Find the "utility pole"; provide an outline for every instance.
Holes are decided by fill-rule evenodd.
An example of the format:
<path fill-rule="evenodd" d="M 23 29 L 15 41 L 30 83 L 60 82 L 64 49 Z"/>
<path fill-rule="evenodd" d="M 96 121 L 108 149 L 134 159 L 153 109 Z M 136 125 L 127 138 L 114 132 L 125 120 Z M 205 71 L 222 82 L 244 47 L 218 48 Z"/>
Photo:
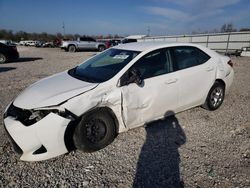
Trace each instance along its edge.
<path fill-rule="evenodd" d="M 147 36 L 150 36 L 150 27 L 148 25 L 147 30 Z"/>
<path fill-rule="evenodd" d="M 63 21 L 62 29 L 63 27 L 63 33 L 64 35 L 63 35 L 65 38 L 65 25 Z"/>

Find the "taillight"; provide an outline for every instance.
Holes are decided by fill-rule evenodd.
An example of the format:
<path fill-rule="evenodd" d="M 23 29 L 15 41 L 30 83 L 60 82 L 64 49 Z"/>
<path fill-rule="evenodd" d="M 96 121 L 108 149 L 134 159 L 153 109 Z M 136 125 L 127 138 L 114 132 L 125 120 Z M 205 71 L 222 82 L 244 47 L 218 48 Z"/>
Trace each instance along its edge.
<path fill-rule="evenodd" d="M 229 64 L 233 69 L 233 63 L 230 59 L 228 62 L 228 66 Z"/>
<path fill-rule="evenodd" d="M 106 49 L 108 49 L 110 46 L 108 41 L 105 42 Z"/>

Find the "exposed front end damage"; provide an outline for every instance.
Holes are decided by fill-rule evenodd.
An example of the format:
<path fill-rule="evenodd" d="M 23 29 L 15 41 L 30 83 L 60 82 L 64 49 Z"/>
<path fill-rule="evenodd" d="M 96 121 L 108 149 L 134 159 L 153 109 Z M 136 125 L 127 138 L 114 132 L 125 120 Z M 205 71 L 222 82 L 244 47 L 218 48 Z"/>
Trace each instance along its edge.
<path fill-rule="evenodd" d="M 119 89 L 110 89 L 105 91 L 102 88 L 97 91 L 90 90 L 90 91 L 72 98 L 60 105 L 56 106 L 39 108 L 28 110 L 17 107 L 12 104 L 8 106 L 4 116 L 4 125 L 8 134 L 11 138 L 14 147 L 19 155 L 21 160 L 28 161 L 37 161 L 49 159 L 66 153 L 72 149 L 72 138 L 74 129 L 81 116 L 82 116 L 92 110 L 105 107 L 111 110 L 112 115 L 115 119 L 117 126 L 117 133 L 124 132 L 128 128 L 123 125 L 121 102 L 121 93 Z"/>
<path fill-rule="evenodd" d="M 64 142 L 64 136 L 65 130 L 67 126 L 71 120 L 61 116 L 53 112 L 51 112 L 40 120 L 32 124 L 28 124 L 24 121 L 19 119 L 20 114 L 15 117 L 11 116 L 6 116 L 4 119 L 4 125 L 14 145 L 20 150 L 17 152 L 21 155 L 20 159 L 26 161 L 37 161 L 49 159 L 68 152 Z"/>

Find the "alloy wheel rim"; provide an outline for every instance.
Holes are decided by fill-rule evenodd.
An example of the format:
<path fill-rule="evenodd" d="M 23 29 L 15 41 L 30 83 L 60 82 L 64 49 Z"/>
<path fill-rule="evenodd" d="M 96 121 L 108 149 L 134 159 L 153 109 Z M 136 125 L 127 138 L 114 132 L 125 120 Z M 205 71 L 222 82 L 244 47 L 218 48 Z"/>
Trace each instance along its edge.
<path fill-rule="evenodd" d="M 5 60 L 4 56 L 1 54 L 0 55 L 0 62 L 4 62 Z"/>
<path fill-rule="evenodd" d="M 213 107 L 215 107 L 219 106 L 222 102 L 224 93 L 223 94 L 223 89 L 220 87 L 216 87 L 212 92 L 210 98 L 211 103 Z"/>
<path fill-rule="evenodd" d="M 70 47 L 70 50 L 68 51 L 73 52 L 75 51 L 74 47 Z"/>

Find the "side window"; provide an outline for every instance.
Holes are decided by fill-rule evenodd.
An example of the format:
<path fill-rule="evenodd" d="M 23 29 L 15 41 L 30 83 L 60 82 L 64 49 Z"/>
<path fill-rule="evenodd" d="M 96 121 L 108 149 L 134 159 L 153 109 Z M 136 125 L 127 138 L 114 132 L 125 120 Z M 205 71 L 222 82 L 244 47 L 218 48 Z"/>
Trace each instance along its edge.
<path fill-rule="evenodd" d="M 95 39 L 91 38 L 89 38 L 89 41 L 94 42 L 95 42 Z"/>
<path fill-rule="evenodd" d="M 204 63 L 210 59 L 210 56 L 209 56 L 204 52 L 194 47 L 177 47 L 173 48 L 173 54 L 174 56 L 177 69 L 180 70 L 191 67 L 199 65 Z"/>
<path fill-rule="evenodd" d="M 81 37 L 80 40 L 81 41 L 86 41 L 86 38 L 85 37 Z"/>
<path fill-rule="evenodd" d="M 128 42 L 137 42 L 137 39 L 128 39 Z"/>
<path fill-rule="evenodd" d="M 171 58 L 169 50 L 163 49 L 159 50 L 158 50 L 151 52 L 140 59 L 131 67 L 138 69 L 140 73 L 143 80 L 144 79 L 145 79 L 168 73 L 173 71 L 172 63 L 171 62 Z"/>

